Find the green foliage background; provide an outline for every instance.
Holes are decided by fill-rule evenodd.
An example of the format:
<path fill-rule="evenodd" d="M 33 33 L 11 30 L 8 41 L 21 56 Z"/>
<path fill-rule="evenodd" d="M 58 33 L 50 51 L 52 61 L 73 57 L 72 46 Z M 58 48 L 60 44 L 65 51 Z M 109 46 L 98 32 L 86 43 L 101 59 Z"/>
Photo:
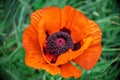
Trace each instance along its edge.
<path fill-rule="evenodd" d="M 66 79 L 63 78 L 59 75 L 53 76 L 43 70 L 38 71 L 34 69 L 27 67 L 24 62 L 25 52 L 22 46 L 21 42 L 22 38 L 22 34 L 25 28 L 29 25 L 30 21 L 30 14 L 34 11 L 38 9 L 42 8 L 46 6 L 55 6 L 63 8 L 66 5 L 70 5 L 81 11 L 89 18 L 95 21 L 99 24 L 101 29 L 103 33 L 102 41 L 103 49 L 101 57 L 99 61 L 95 67 L 91 70 L 87 71 L 83 69 L 83 73 L 82 77 L 81 77 L 76 80 L 119 80 L 120 72 L 120 3 L 117 2 L 117 0 L 0 0 L 0 80 L 74 80 L 73 77 Z"/>

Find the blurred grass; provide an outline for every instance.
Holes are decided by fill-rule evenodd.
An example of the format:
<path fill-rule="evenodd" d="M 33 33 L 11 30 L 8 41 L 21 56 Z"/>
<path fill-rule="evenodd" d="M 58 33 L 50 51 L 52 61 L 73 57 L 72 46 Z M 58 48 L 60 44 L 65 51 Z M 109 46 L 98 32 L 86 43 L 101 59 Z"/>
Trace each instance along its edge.
<path fill-rule="evenodd" d="M 98 63 L 93 69 L 88 71 L 84 70 L 83 69 L 83 73 L 82 77 L 81 77 L 76 80 L 119 80 L 120 70 L 120 35 L 120 3 L 117 2 L 117 0 L 61 0 L 34 0 L 0 0 L 0 80 L 74 80 L 72 77 L 68 79 L 63 79 L 60 75 L 52 76 L 43 70 L 38 71 L 34 69 L 30 68 L 25 65 L 24 60 L 25 53 L 21 43 L 22 38 L 22 34 L 24 30 L 24 28 L 28 26 L 30 21 L 29 17 L 32 12 L 38 9 L 42 8 L 46 6 L 55 6 L 63 8 L 66 5 L 70 5 L 81 11 L 89 18 L 95 21 L 99 24 L 101 29 L 103 33 L 102 43 L 103 47 L 103 51 L 100 59 Z"/>

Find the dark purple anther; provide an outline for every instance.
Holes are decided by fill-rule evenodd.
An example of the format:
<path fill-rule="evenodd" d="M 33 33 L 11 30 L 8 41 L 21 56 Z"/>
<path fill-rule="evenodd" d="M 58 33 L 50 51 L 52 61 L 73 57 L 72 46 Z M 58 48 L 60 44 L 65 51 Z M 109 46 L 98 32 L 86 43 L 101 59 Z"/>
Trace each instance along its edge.
<path fill-rule="evenodd" d="M 57 32 L 52 35 L 50 35 L 47 39 L 46 48 L 48 52 L 55 55 L 55 56 L 59 56 L 59 55 L 64 53 L 68 51 L 69 49 L 73 49 L 73 42 L 71 37 L 68 33 L 60 31 L 61 32 Z"/>

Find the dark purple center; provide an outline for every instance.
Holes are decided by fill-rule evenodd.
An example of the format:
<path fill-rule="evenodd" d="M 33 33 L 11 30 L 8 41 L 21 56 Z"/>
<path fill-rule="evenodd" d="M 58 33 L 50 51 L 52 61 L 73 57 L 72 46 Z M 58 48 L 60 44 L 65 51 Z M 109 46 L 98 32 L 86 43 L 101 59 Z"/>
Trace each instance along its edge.
<path fill-rule="evenodd" d="M 66 52 L 70 49 L 73 49 L 73 42 L 71 37 L 68 33 L 60 31 L 61 32 L 57 32 L 52 35 L 51 35 L 47 38 L 46 47 L 47 51 L 50 53 L 56 55 L 54 56 L 59 56 L 61 54 Z"/>

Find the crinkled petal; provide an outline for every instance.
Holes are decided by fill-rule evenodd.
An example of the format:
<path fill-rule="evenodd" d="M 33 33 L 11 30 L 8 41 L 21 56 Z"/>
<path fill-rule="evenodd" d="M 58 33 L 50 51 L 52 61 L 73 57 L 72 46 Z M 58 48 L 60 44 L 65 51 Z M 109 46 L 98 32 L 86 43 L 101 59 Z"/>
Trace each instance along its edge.
<path fill-rule="evenodd" d="M 67 78 L 74 76 L 72 77 L 77 78 L 81 76 L 82 75 L 82 71 L 69 62 L 65 64 L 63 64 L 60 68 L 62 77 Z"/>
<path fill-rule="evenodd" d="M 73 39 L 73 42 L 76 43 L 80 41 L 81 39 L 82 37 L 83 39 L 84 33 L 85 35 L 83 28 L 87 27 L 88 23 L 88 20 L 86 16 L 79 11 L 76 11 L 76 9 L 69 6 L 65 6 L 62 12 L 62 17 L 61 26 L 66 28 L 70 30 L 72 39 Z"/>
<path fill-rule="evenodd" d="M 60 8 L 54 7 L 48 7 L 38 10 L 31 15 L 31 25 L 35 27 L 36 29 L 37 27 L 38 32 L 39 42 L 41 49 L 41 50 L 43 57 L 46 61 L 46 62 L 50 64 L 50 60 L 47 59 L 50 59 L 45 57 L 47 56 L 45 56 L 43 51 L 43 47 L 46 46 L 46 36 L 47 38 L 46 32 L 50 35 L 51 35 L 56 32 L 60 32 L 59 31 L 61 28 L 61 23 L 60 25 L 61 21 L 61 14 L 62 10 Z"/>
<path fill-rule="evenodd" d="M 99 27 L 94 21 L 90 20 L 89 21 L 88 27 L 85 28 L 86 34 L 85 38 L 86 37 L 92 36 L 90 37 L 94 38 L 92 39 L 92 43 L 90 45 L 98 43 L 102 42 L 101 41 L 102 33 Z"/>
<path fill-rule="evenodd" d="M 89 45 L 91 42 L 92 38 L 91 37 L 87 37 L 89 38 L 83 40 L 84 42 L 84 43 L 80 49 L 76 51 L 72 51 L 71 49 L 67 52 L 63 54 L 60 55 L 57 60 L 55 64 L 58 65 L 64 64 L 73 59 L 74 59 L 80 55 L 83 54 L 84 50 L 86 50 L 89 46 Z"/>
<path fill-rule="evenodd" d="M 51 61 L 47 59 L 50 59 L 46 57 L 47 55 L 45 57 L 45 54 L 43 50 L 43 47 L 47 46 L 46 45 L 46 38 L 45 27 L 43 26 L 43 22 L 42 21 L 37 25 L 41 27 L 38 27 L 38 35 L 39 41 L 38 39 L 39 43 L 39 44 L 41 48 L 41 52 L 45 61 L 50 64 L 52 64 L 49 62 Z M 52 56 L 52 55 L 51 54 L 51 56 Z"/>
<path fill-rule="evenodd" d="M 83 68 L 87 70 L 88 70 L 94 67 L 94 66 L 97 62 L 100 57 L 102 49 L 101 45 L 99 42 L 98 44 L 90 45 L 87 50 L 83 51 L 85 52 L 79 56 L 75 59 L 73 61 L 78 64 Z"/>
<path fill-rule="evenodd" d="M 54 33 L 59 31 L 61 28 L 61 23 L 60 25 L 61 21 L 60 23 L 61 19 L 61 11 L 63 11 L 59 8 L 55 7 L 48 7 L 41 9 L 34 12 L 31 16 L 31 24 L 38 27 L 42 27 L 37 25 L 39 22 L 40 24 L 42 20 L 42 22 L 44 27 L 45 27 L 45 31 L 47 31 L 50 35 Z"/>
<path fill-rule="evenodd" d="M 79 55 L 74 61 L 79 64 L 79 65 L 85 69 L 90 69 L 94 67 L 94 66 L 97 62 L 101 54 L 102 48 L 100 43 L 101 41 L 102 32 L 101 31 L 97 24 L 93 21 L 91 20 L 89 20 L 89 24 L 88 27 L 84 28 L 86 29 L 86 33 L 87 33 L 85 37 L 92 37 L 91 42 L 90 44 L 89 42 L 89 47 L 85 50 L 84 50 L 83 54 Z M 84 45 L 84 42 L 83 43 Z"/>
<path fill-rule="evenodd" d="M 55 75 L 59 73 L 60 73 L 60 69 L 57 67 L 53 65 L 47 64 L 44 58 L 43 57 L 40 46 L 38 38 L 37 34 L 38 35 L 37 31 L 33 28 L 35 27 L 30 26 L 26 28 L 24 32 L 22 41 L 24 49 L 25 49 L 26 53 L 25 60 L 25 64 L 30 67 L 36 68 L 37 69 L 41 69 L 41 68 L 47 71 L 53 75 Z"/>
<path fill-rule="evenodd" d="M 26 64 L 31 67 L 38 68 L 36 69 L 40 68 L 41 63 L 45 62 L 45 61 L 42 56 L 39 44 L 38 35 L 37 37 L 38 34 L 36 30 L 31 26 L 30 26 L 26 28 L 24 32 L 22 41 L 23 45 L 24 48 L 26 52 L 25 61 Z"/>
<path fill-rule="evenodd" d="M 100 45 L 101 39 L 102 34 L 100 30 L 100 29 L 96 23 L 90 20 L 89 21 L 89 25 L 88 23 L 86 28 L 83 29 L 86 29 L 85 33 L 86 33 L 85 37 L 80 41 L 82 41 L 81 44 L 81 48 L 79 50 L 75 51 L 69 51 L 65 53 L 60 55 L 57 60 L 56 62 L 56 66 L 57 65 L 63 64 L 71 60 L 76 58 L 80 55 L 84 53 L 84 51 L 89 49 L 89 46 L 94 44 L 99 43 Z M 98 54 L 100 54 L 99 52 Z"/>
<path fill-rule="evenodd" d="M 45 64 L 40 67 L 48 72 L 53 75 L 60 74 L 60 70 L 57 66 L 48 64 Z"/>
<path fill-rule="evenodd" d="M 70 29 L 74 18 L 74 16 L 76 12 L 77 11 L 73 8 L 69 6 L 65 6 L 63 10 L 62 11 L 62 16 L 61 23 L 61 27 L 66 27 L 64 28 Z"/>
<path fill-rule="evenodd" d="M 30 67 L 37 68 L 35 69 L 40 69 L 41 68 L 41 64 L 42 66 L 45 62 L 42 56 L 39 51 L 36 51 L 32 50 L 34 51 L 31 50 L 27 52 L 25 58 L 25 64 Z"/>
<path fill-rule="evenodd" d="M 49 34 L 52 34 L 59 31 L 61 28 L 60 22 L 61 24 L 60 19 L 61 21 L 61 9 L 60 8 L 52 7 L 48 7 L 43 10 L 42 11 L 43 14 L 42 19 L 44 21 L 45 25 L 44 25 Z"/>

